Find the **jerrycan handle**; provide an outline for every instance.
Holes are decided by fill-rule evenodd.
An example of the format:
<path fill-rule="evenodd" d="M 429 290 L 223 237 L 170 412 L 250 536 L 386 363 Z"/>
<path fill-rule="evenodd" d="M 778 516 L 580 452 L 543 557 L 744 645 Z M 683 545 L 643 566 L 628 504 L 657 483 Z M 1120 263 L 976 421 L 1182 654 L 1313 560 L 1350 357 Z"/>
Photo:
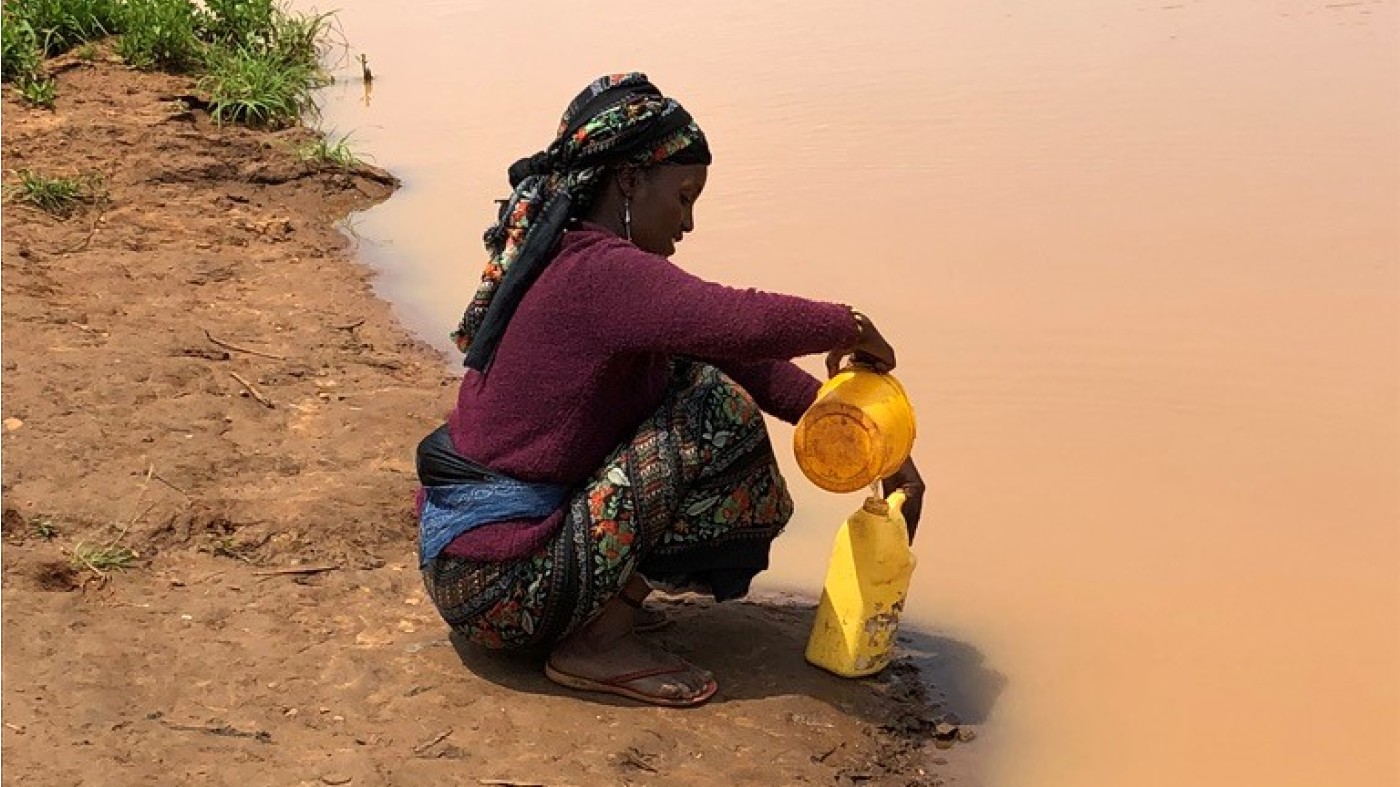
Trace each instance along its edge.
<path fill-rule="evenodd" d="M 902 489 L 897 489 L 887 498 L 887 502 L 894 513 L 902 516 L 903 512 L 902 509 L 907 500 L 907 493 Z"/>

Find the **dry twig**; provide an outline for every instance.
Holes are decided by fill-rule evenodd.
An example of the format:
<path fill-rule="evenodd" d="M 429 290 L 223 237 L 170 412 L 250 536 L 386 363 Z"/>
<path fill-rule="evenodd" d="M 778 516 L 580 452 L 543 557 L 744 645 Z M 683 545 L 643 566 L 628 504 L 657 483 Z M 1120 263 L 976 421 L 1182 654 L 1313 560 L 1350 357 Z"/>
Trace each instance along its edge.
<path fill-rule="evenodd" d="M 322 573 L 337 570 L 341 567 L 334 565 L 326 565 L 322 566 L 290 567 L 258 571 L 251 572 L 256 576 L 304 575 Z"/>
<path fill-rule="evenodd" d="M 166 479 L 157 473 L 152 473 L 153 477 L 175 491 L 189 498 L 189 494 L 185 490 Z"/>
<path fill-rule="evenodd" d="M 262 393 L 250 382 L 237 373 L 231 371 L 230 375 L 236 380 L 259 402 L 271 410 L 275 407 L 274 403 Z"/>
<path fill-rule="evenodd" d="M 453 729 L 449 728 L 444 731 L 425 743 L 419 745 L 414 748 L 415 753 L 422 754 L 444 740 L 453 733 Z"/>
<path fill-rule="evenodd" d="M 224 348 L 235 351 L 276 360 L 286 360 L 285 356 L 278 355 L 240 346 L 227 342 L 216 337 L 207 329 L 203 329 L 207 338 L 213 343 Z"/>

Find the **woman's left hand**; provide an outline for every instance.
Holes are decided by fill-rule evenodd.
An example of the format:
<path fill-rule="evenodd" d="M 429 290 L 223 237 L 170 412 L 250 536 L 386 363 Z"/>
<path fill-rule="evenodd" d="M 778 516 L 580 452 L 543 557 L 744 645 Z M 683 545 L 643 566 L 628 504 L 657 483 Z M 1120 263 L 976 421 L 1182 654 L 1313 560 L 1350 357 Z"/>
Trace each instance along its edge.
<path fill-rule="evenodd" d="M 911 457 L 892 475 L 882 480 L 882 492 L 887 499 L 895 490 L 903 490 L 906 495 L 906 501 L 901 509 L 905 519 L 909 538 L 912 544 L 921 516 L 925 486 L 921 476 Z"/>

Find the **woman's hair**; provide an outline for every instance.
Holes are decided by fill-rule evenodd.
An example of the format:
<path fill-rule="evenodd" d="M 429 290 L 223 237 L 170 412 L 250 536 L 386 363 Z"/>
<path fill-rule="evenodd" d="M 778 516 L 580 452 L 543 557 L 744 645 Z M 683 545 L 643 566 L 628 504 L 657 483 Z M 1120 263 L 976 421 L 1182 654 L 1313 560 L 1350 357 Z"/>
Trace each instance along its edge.
<path fill-rule="evenodd" d="M 525 293 L 551 259 L 570 218 L 579 215 L 594 198 L 609 168 L 625 165 L 644 167 L 660 163 L 709 164 L 712 158 L 704 134 L 680 104 L 666 97 L 639 72 L 601 77 L 580 93 L 565 111 L 554 142 L 543 151 L 515 162 L 508 171 L 512 194 L 502 202 L 497 220 L 483 237 L 489 257 L 478 288 L 452 338 L 466 355 L 465 365 L 483 372 L 489 367 L 503 331 Z"/>

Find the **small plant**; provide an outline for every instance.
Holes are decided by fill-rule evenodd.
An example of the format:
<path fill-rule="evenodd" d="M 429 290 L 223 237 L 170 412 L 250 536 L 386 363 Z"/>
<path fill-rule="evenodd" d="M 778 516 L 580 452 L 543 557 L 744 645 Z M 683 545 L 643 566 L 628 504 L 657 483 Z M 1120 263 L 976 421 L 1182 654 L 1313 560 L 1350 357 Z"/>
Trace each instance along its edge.
<path fill-rule="evenodd" d="M 41 47 L 42 53 L 48 56 L 59 54 L 87 41 L 99 39 L 120 31 L 125 3 L 120 0 L 5 0 L 5 9 L 29 25 Z"/>
<path fill-rule="evenodd" d="M 29 21 L 12 11 L 11 6 L 7 4 L 0 13 L 0 77 L 6 82 L 17 81 L 37 73 L 42 61 L 42 54 L 37 35 Z"/>
<path fill-rule="evenodd" d="M 328 136 L 322 136 L 315 140 L 304 145 L 298 150 L 299 157 L 304 161 L 329 164 L 345 169 L 352 169 L 362 162 L 353 152 L 348 145 L 349 133 L 337 139 L 333 140 Z"/>
<path fill-rule="evenodd" d="M 45 75 L 35 74 L 26 77 L 16 82 L 20 95 L 31 105 L 49 109 L 54 109 L 57 93 L 55 80 Z"/>
<path fill-rule="evenodd" d="M 97 200 L 100 180 L 94 175 L 83 178 L 48 177 L 25 170 L 20 170 L 16 173 L 19 178 L 17 200 L 31 205 L 43 211 L 62 218 L 72 215 L 82 204 Z"/>
<path fill-rule="evenodd" d="M 128 0 L 124 6 L 122 25 L 125 31 L 117 45 L 117 53 L 130 65 L 143 69 L 163 69 L 178 72 L 194 69 L 202 60 L 203 45 L 196 33 L 196 8 L 187 0 Z"/>
<path fill-rule="evenodd" d="M 74 50 L 74 56 L 83 61 L 90 63 L 96 61 L 100 55 L 98 49 L 93 43 L 85 43 Z"/>
<path fill-rule="evenodd" d="M 199 87 L 210 95 L 210 113 L 216 122 L 240 122 L 248 125 L 278 128 L 289 126 L 299 121 L 303 112 L 313 107 L 311 90 L 326 83 L 324 73 L 317 67 L 282 63 L 267 52 L 247 49 L 217 52 L 211 57 L 208 74 L 200 80 Z"/>
<path fill-rule="evenodd" d="M 33 523 L 32 527 L 33 531 L 36 536 L 45 540 L 51 540 L 55 538 L 59 535 L 59 530 L 55 524 L 49 519 L 39 519 Z"/>
<path fill-rule="evenodd" d="M 320 58 L 333 46 L 327 42 L 332 36 L 334 21 L 333 14 L 327 13 L 308 16 L 279 12 L 272 17 L 272 33 L 268 48 L 275 59 L 289 66 L 303 66 L 316 70 L 320 69 Z"/>
<path fill-rule="evenodd" d="M 84 565 L 98 573 L 102 573 L 113 570 L 124 570 L 134 565 L 137 555 L 134 551 L 126 547 L 116 545 L 98 546 L 91 546 L 80 543 L 73 548 L 74 563 Z"/>

